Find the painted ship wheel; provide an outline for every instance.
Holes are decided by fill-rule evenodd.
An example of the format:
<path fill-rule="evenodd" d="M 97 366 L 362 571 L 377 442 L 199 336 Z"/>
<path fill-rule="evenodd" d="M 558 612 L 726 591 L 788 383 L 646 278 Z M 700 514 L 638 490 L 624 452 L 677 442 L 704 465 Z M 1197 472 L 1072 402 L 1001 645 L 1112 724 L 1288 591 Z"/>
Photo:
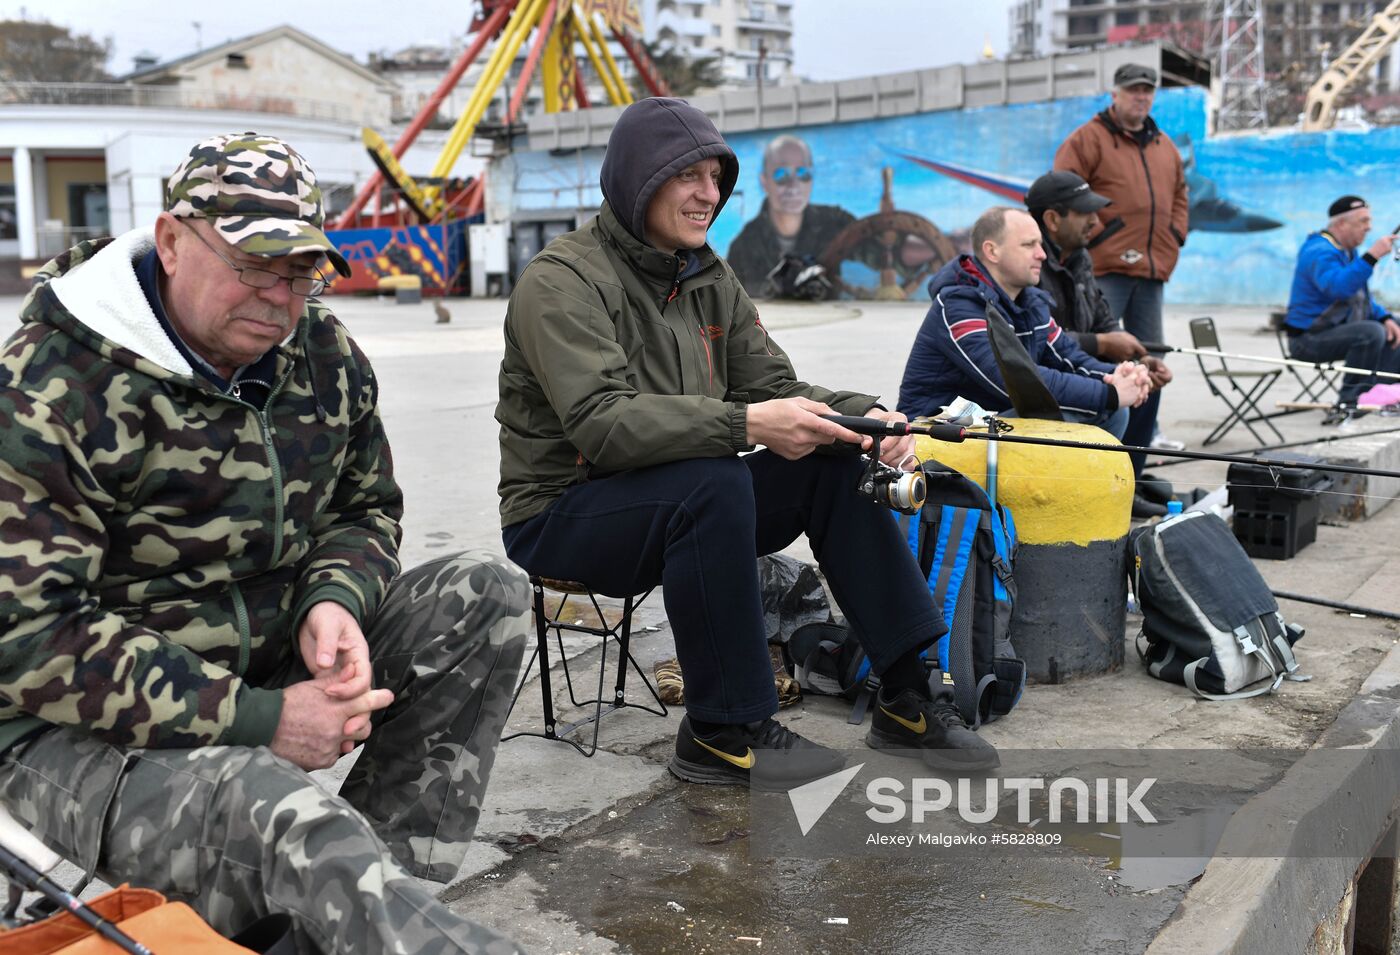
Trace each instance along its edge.
<path fill-rule="evenodd" d="M 883 167 L 883 191 L 879 212 L 851 223 L 833 238 L 819 258 L 828 276 L 840 291 L 854 298 L 901 301 L 910 298 L 930 275 L 958 253 L 953 243 L 929 220 L 915 213 L 895 210 L 892 196 L 892 168 Z M 879 284 L 873 288 L 846 283 L 841 276 L 841 263 L 848 260 L 860 261 L 879 271 Z"/>

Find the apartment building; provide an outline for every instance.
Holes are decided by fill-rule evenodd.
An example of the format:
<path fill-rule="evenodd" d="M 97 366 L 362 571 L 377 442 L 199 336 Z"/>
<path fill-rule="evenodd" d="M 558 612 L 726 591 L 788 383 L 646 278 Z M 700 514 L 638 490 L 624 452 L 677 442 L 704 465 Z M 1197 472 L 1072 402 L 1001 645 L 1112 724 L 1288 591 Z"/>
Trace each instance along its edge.
<path fill-rule="evenodd" d="M 1121 43 L 1165 40 L 1192 52 L 1205 52 L 1212 42 L 1208 0 L 1016 0 L 1009 8 L 1011 56 L 1024 58 Z M 1283 75 L 1315 77 L 1365 29 L 1374 14 L 1385 8 L 1387 0 L 1351 0 L 1345 3 L 1328 0 L 1268 0 L 1262 5 L 1266 69 L 1271 78 Z M 1400 89 L 1400 63 L 1390 54 L 1379 63 L 1373 77 L 1373 92 L 1382 93 Z"/>
<path fill-rule="evenodd" d="M 781 85 L 795 82 L 793 41 L 796 0 L 642 0 L 640 5 L 648 40 L 659 40 L 690 57 L 719 57 L 725 88 L 755 87 L 762 80 L 763 85 Z"/>

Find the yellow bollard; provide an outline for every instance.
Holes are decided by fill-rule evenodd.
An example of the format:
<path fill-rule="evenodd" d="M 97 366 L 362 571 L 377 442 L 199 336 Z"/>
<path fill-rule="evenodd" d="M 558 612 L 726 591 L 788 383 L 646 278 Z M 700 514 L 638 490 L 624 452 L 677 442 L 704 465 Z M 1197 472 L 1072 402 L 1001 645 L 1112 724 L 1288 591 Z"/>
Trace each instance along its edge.
<path fill-rule="evenodd" d="M 996 500 L 1011 510 L 1019 539 L 1015 568 L 1017 596 L 1010 627 L 1010 639 L 1027 666 L 1030 679 L 1050 683 L 1118 668 L 1123 662 L 1126 609 L 1126 546 L 1134 487 L 1131 464 L 1125 453 L 969 440 L 953 444 L 920 435 L 914 451 L 921 460 L 935 460 L 957 470 L 987 489 L 988 451 L 996 455 Z M 1115 440 L 1096 426 L 1013 417 L 1009 434 L 1110 444 Z"/>

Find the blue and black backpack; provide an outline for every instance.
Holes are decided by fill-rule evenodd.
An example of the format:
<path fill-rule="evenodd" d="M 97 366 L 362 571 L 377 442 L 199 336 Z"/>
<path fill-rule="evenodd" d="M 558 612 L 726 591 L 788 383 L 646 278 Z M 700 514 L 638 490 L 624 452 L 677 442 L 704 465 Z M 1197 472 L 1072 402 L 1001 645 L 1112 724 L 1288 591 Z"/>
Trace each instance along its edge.
<path fill-rule="evenodd" d="M 964 719 L 974 728 L 1008 713 L 1017 703 L 1025 684 L 1026 666 L 1013 649 L 1008 632 L 1016 592 L 1013 572 L 1017 533 L 1010 510 L 995 503 L 996 444 L 988 442 L 988 483 L 991 493 L 960 473 L 934 461 L 922 464 L 929 494 L 919 515 L 896 516 L 949 631 L 934 645 L 943 685 L 930 687 L 934 693 L 950 691 Z M 869 662 L 853 632 L 835 621 L 808 624 L 794 631 L 786 646 L 794 674 L 805 691 L 842 696 L 855 701 L 849 722 L 861 723 L 878 682 L 871 674 Z"/>
<path fill-rule="evenodd" d="M 1026 668 L 1009 640 L 1009 628 L 1016 592 L 1013 570 L 1016 547 L 1016 529 L 1010 510 L 996 503 L 995 445 L 988 442 L 988 491 L 962 474 L 933 461 L 922 464 L 928 491 L 926 502 L 918 515 L 898 517 L 949 631 L 935 644 L 944 687 L 950 690 L 962 716 L 972 728 L 1008 714 L 1018 702 L 1025 684 Z"/>

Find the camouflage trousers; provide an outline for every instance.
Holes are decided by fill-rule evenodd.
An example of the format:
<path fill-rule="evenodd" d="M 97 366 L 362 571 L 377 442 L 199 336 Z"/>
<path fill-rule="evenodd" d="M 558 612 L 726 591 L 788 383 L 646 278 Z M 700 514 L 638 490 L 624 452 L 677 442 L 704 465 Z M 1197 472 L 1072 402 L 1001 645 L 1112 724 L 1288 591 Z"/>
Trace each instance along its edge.
<path fill-rule="evenodd" d="M 456 874 L 471 841 L 529 630 L 529 591 L 524 575 L 500 558 L 468 553 L 425 563 L 397 579 L 366 635 L 374 662 L 375 685 L 395 690 L 395 702 L 380 715 L 338 797 L 325 792 L 303 771 L 260 747 L 209 747 L 181 750 L 128 750 L 110 746 L 71 729 L 52 729 L 12 749 L 0 761 L 0 802 L 54 850 L 110 883 L 131 882 L 188 902 L 219 931 L 230 935 L 269 912 L 287 912 L 294 919 L 301 951 L 331 953 L 508 953 L 518 949 L 500 936 L 451 912 L 412 876 L 446 882 Z"/>

